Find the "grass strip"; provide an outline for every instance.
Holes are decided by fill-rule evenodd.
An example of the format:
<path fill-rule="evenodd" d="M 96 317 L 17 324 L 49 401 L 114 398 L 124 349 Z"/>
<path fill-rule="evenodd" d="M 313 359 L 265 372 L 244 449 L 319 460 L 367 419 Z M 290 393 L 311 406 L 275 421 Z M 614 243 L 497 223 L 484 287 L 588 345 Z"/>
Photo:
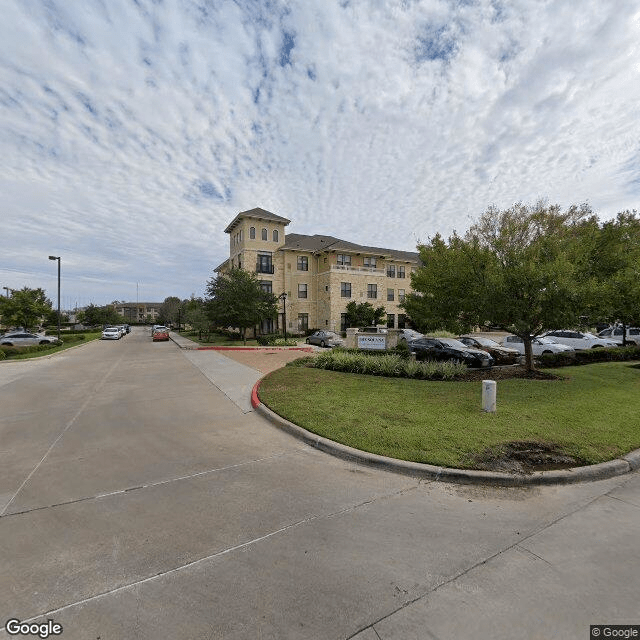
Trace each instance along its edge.
<path fill-rule="evenodd" d="M 640 368 L 627 362 L 612 362 L 552 371 L 564 377 L 558 380 L 511 379 L 498 381 L 497 390 L 497 412 L 492 415 L 481 411 L 481 382 L 431 381 L 388 378 L 299 367 L 285 367 L 265 376 L 260 388 L 260 399 L 276 413 L 314 433 L 358 449 L 400 459 L 457 468 L 474 468 L 474 459 L 488 448 L 515 441 L 531 441 L 556 444 L 560 450 L 589 464 L 610 460 L 640 447 Z"/>

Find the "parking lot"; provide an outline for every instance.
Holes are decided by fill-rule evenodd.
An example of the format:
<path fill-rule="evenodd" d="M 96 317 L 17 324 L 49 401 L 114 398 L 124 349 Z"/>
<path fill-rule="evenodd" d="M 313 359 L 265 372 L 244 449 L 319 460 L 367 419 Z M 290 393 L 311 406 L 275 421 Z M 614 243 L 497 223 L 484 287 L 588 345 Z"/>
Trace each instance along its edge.
<path fill-rule="evenodd" d="M 136 329 L 124 341 L 99 341 L 41 360 L 0 363 L 0 566 L 0 621 L 51 619 L 63 626 L 63 638 L 129 639 L 228 638 L 403 640 L 430 638 L 499 638 L 588 638 L 590 623 L 639 623 L 637 601 L 640 566 L 636 536 L 640 523 L 640 473 L 604 481 L 570 486 L 515 489 L 461 486 L 419 480 L 344 462 L 301 444 L 254 413 L 241 408 L 221 387 L 251 361 L 224 368 L 230 357 L 219 352 L 198 352 L 198 367 L 172 342 L 152 343 L 149 334 Z M 284 354 L 260 354 L 266 369 Z"/>

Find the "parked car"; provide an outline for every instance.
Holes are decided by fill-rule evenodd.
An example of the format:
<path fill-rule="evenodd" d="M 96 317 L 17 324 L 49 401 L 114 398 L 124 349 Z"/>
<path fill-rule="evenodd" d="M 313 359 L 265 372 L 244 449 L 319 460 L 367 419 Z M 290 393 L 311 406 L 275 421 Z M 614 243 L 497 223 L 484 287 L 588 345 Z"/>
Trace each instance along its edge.
<path fill-rule="evenodd" d="M 106 327 L 102 333 L 101 339 L 105 339 L 118 340 L 120 339 L 122 335 L 119 327 L 114 326 L 110 327 Z"/>
<path fill-rule="evenodd" d="M 306 344 L 314 344 L 323 347 L 327 347 L 344 346 L 344 340 L 336 333 L 332 331 L 318 330 L 305 339 Z"/>
<path fill-rule="evenodd" d="M 57 342 L 57 338 L 52 336 L 48 336 L 21 331 L 15 331 L 6 333 L 0 337 L 0 345 L 5 346 L 28 346 L 48 344 Z"/>
<path fill-rule="evenodd" d="M 169 329 L 165 327 L 158 326 L 153 332 L 152 341 L 169 341 Z"/>
<path fill-rule="evenodd" d="M 610 327 L 599 332 L 598 336 L 602 338 L 613 340 L 617 345 L 622 345 L 623 339 L 622 341 L 623 332 L 621 327 L 616 327 L 614 328 Z M 634 327 L 627 327 L 625 333 L 626 342 L 633 342 L 638 346 L 640 346 L 640 328 Z"/>
<path fill-rule="evenodd" d="M 553 330 L 542 335 L 549 338 L 558 343 L 567 345 L 577 349 L 617 347 L 617 343 L 612 340 L 599 337 L 587 332 L 581 332 L 569 330 Z"/>
<path fill-rule="evenodd" d="M 538 356 L 549 353 L 566 353 L 576 351 L 573 347 L 555 342 L 548 338 L 542 337 L 532 338 L 532 352 L 534 356 Z M 524 342 L 521 337 L 513 335 L 508 335 L 503 340 L 503 345 L 512 348 L 517 349 L 521 354 L 525 354 L 524 346 Z"/>
<path fill-rule="evenodd" d="M 462 343 L 469 347 L 486 351 L 494 358 L 495 363 L 503 365 L 516 364 L 521 358 L 520 352 L 516 349 L 504 346 L 493 340 L 482 336 L 472 336 L 466 335 L 458 338 Z"/>
<path fill-rule="evenodd" d="M 425 337 L 423 336 L 425 335 L 411 329 L 402 329 L 398 335 L 398 342 L 404 341 L 408 343 L 414 340 Z"/>
<path fill-rule="evenodd" d="M 484 351 L 477 349 L 471 348 L 456 339 L 446 338 L 442 338 L 422 337 L 408 343 L 409 349 L 421 359 L 444 361 L 453 360 L 453 361 L 463 363 L 470 367 L 489 367 L 493 365 L 494 361 L 491 355 Z"/>

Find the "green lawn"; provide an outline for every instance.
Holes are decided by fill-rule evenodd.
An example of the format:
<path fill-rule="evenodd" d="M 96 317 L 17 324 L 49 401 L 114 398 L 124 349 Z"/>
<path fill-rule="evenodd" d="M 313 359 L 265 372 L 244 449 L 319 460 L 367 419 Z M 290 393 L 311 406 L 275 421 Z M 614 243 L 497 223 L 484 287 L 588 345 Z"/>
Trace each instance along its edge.
<path fill-rule="evenodd" d="M 32 352 L 24 352 L 19 348 L 13 349 L 9 347 L 6 351 L 6 359 L 2 360 L 16 360 L 36 358 L 50 355 L 66 349 L 80 345 L 101 338 L 102 332 L 100 331 L 81 334 L 70 334 L 65 336 L 63 332 L 60 337 L 64 344 Z"/>
<path fill-rule="evenodd" d="M 566 453 L 590 464 L 609 460 L 640 447 L 640 368 L 627 362 L 594 364 L 551 371 L 564 377 L 560 380 L 511 379 L 497 382 L 497 413 L 488 414 L 481 411 L 481 382 L 441 382 L 376 377 L 299 367 L 286 367 L 269 374 L 262 382 L 259 395 L 262 402 L 278 414 L 314 433 L 362 450 L 401 459 L 457 468 L 473 468 L 472 458 L 489 447 L 512 441 L 531 441 L 553 443 Z"/>

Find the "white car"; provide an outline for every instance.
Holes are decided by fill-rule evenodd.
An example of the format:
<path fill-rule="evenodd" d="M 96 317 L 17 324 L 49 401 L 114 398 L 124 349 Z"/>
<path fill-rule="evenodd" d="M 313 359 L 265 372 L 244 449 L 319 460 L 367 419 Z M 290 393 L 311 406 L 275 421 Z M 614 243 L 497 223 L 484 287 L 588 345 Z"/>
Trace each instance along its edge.
<path fill-rule="evenodd" d="M 569 330 L 554 330 L 544 334 L 544 337 L 548 337 L 555 342 L 573 347 L 575 349 L 605 348 L 616 347 L 619 345 L 612 340 L 599 337 L 587 332 L 581 332 Z"/>
<path fill-rule="evenodd" d="M 557 343 L 548 338 L 542 337 L 532 338 L 532 352 L 534 356 L 539 356 L 548 353 L 554 353 L 573 352 L 576 350 L 572 347 L 564 344 Z M 524 341 L 519 336 L 509 335 L 503 339 L 502 344 L 506 347 L 517 349 L 521 354 L 525 354 Z"/>
<path fill-rule="evenodd" d="M 21 331 L 15 331 L 6 333 L 0 337 L 0 345 L 7 346 L 28 346 L 48 344 L 57 342 L 57 338 L 53 336 L 47 336 Z"/>
<path fill-rule="evenodd" d="M 122 336 L 121 331 L 119 327 L 106 327 L 102 333 L 101 339 L 119 340 Z"/>
<path fill-rule="evenodd" d="M 599 337 L 612 340 L 618 345 L 622 345 L 622 327 L 617 327 L 615 328 L 610 328 L 599 332 Z M 640 346 L 640 328 L 634 327 L 628 327 L 625 332 L 626 342 L 635 342 L 636 346 Z"/>

